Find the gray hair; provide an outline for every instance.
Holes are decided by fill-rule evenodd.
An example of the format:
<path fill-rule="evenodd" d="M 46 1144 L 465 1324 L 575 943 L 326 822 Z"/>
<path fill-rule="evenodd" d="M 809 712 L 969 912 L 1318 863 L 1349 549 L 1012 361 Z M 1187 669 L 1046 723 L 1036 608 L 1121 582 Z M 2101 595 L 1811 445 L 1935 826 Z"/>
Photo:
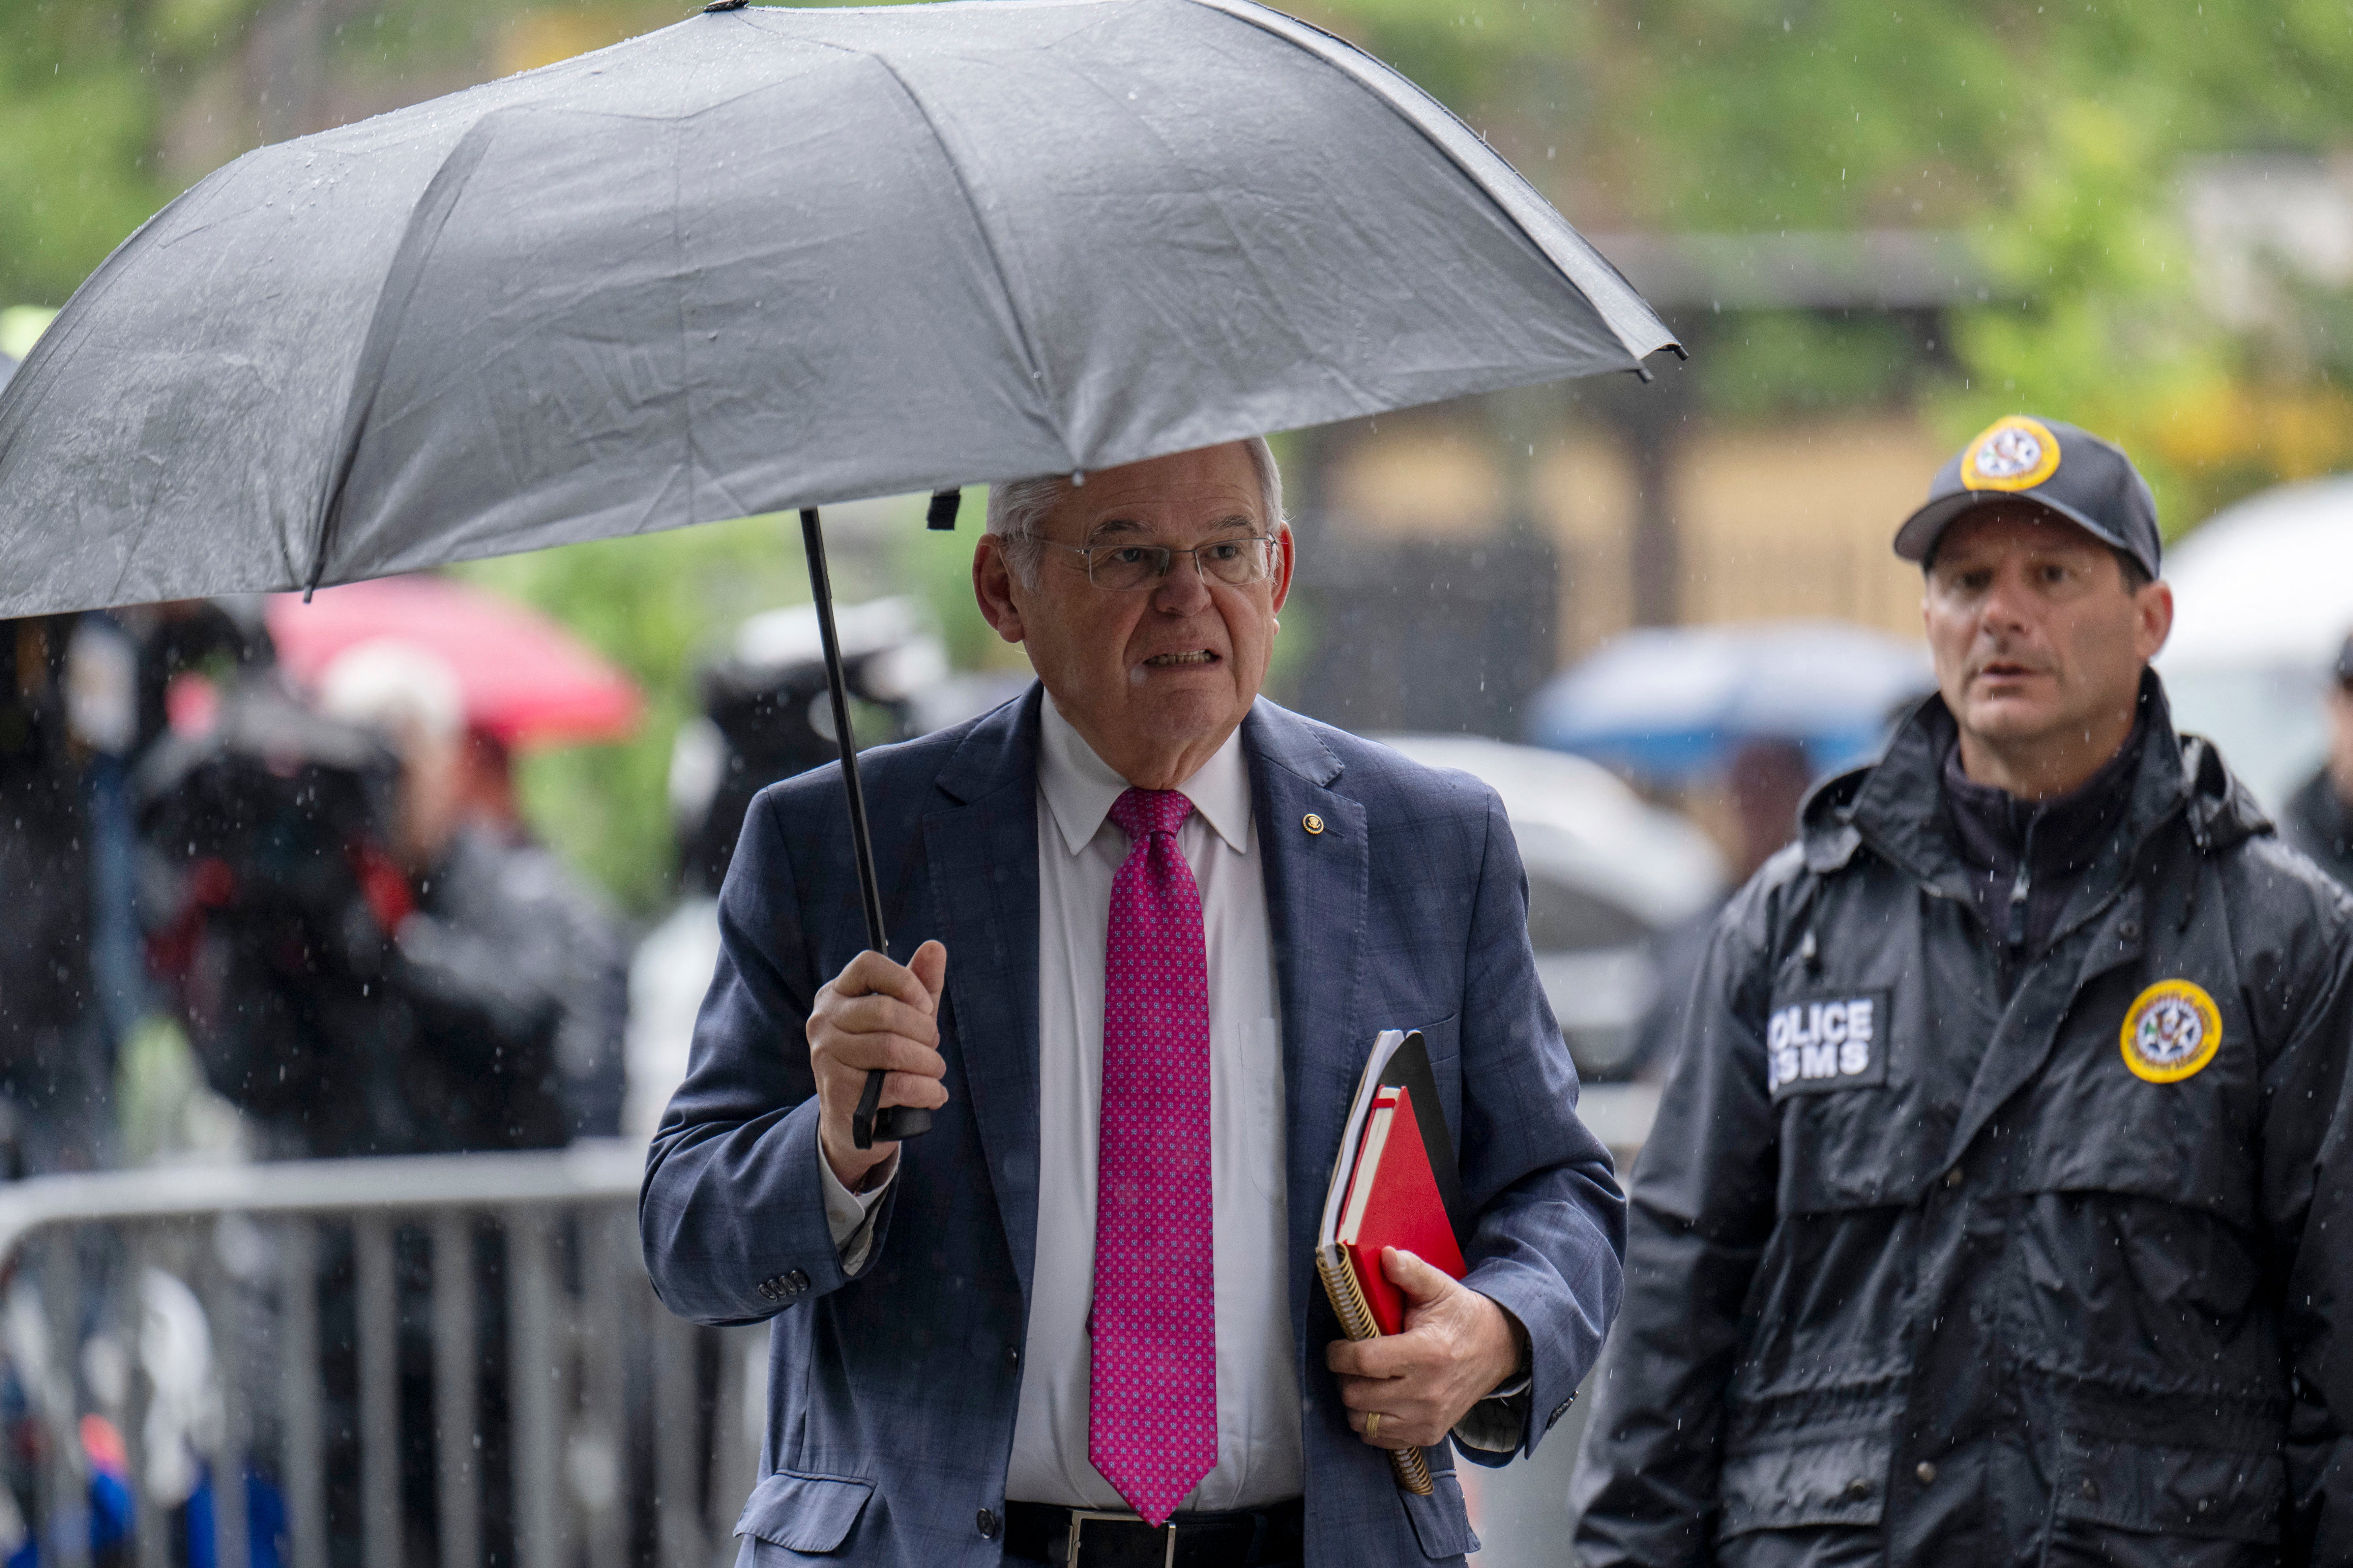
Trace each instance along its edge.
<path fill-rule="evenodd" d="M 990 486 L 984 532 L 1000 539 L 1008 565 L 1026 587 L 1035 585 L 1043 541 L 1042 529 L 1045 520 L 1074 487 L 1069 475 L 1048 474 L 997 483 Z M 1282 477 L 1269 443 L 1261 435 L 1242 441 L 1261 489 L 1262 507 L 1271 528 L 1279 529 L 1287 521 L 1282 509 Z"/>

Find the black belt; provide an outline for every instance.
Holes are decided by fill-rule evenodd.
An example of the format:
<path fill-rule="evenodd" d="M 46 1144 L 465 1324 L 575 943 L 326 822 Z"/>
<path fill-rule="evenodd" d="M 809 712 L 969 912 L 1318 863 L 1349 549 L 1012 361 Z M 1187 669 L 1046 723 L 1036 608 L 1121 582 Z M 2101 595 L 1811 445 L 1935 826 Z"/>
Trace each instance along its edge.
<path fill-rule="evenodd" d="M 1008 1554 L 1065 1568 L 1283 1568 L 1303 1559 L 1303 1503 L 1294 1499 L 1261 1509 L 1179 1513 L 1156 1530 L 1133 1515 L 1018 1501 L 1006 1503 L 1005 1546 Z"/>

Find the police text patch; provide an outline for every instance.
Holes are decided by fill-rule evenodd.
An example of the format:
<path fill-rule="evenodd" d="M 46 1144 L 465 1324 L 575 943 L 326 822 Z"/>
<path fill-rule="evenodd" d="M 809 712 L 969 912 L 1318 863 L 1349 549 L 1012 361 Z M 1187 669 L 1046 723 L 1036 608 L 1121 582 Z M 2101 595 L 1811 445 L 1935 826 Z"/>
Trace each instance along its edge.
<path fill-rule="evenodd" d="M 1885 1084 L 1885 1037 L 1888 990 L 1849 992 L 1785 1002 L 1776 1006 L 1769 1016 L 1767 1033 L 1768 1092 L 1776 1099 L 1789 1093 L 1823 1092 Z"/>

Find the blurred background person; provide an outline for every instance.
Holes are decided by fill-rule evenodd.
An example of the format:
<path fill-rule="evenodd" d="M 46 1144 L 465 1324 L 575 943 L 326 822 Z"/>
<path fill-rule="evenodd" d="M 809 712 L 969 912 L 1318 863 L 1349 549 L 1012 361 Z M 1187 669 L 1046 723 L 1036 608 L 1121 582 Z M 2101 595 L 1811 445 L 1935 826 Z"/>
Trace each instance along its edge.
<path fill-rule="evenodd" d="M 387 981 L 392 1001 L 407 1012 L 398 1074 L 408 1116 L 408 1151 L 554 1146 L 568 1137 L 557 1042 L 582 967 L 569 949 L 574 924 L 537 863 L 468 810 L 469 752 L 462 691 L 448 664 L 422 648 L 385 638 L 339 655 L 319 681 L 319 708 L 331 718 L 367 728 L 389 743 L 400 764 L 388 844 L 404 884 L 385 901 L 395 949 Z"/>
<path fill-rule="evenodd" d="M 8 890 L 0 904 L 0 1175 L 100 1169 L 112 1162 L 114 1058 L 134 972 L 122 962 L 128 905 L 127 821 L 119 768 L 131 736 L 131 655 L 126 637 L 104 617 L 66 616 L 0 623 L 0 885 Z"/>
<path fill-rule="evenodd" d="M 1666 1073 L 1716 917 L 1732 890 L 1741 888 L 1771 856 L 1796 837 L 1799 808 L 1815 774 L 1803 742 L 1790 740 L 1761 737 L 1742 742 L 1730 758 L 1725 777 L 1733 838 L 1725 894 L 1665 933 L 1656 943 L 1658 987 L 1654 1000 L 1637 1026 L 1631 1073 L 1654 1081 Z"/>
<path fill-rule="evenodd" d="M 2284 804 L 2279 825 L 2282 837 L 2309 856 L 2340 883 L 2353 889 L 2353 637 L 2348 637 L 2334 664 L 2331 682 L 2324 699 L 2327 749 L 2323 762 Z"/>
<path fill-rule="evenodd" d="M 533 923 L 539 959 L 564 974 L 554 1055 L 565 1136 L 612 1137 L 619 1133 L 626 1087 L 625 1034 L 628 1021 L 629 941 L 609 900 L 541 841 L 522 816 L 513 773 L 513 749 L 499 734 L 479 722 L 469 722 L 459 747 L 455 789 L 459 823 L 453 838 L 473 837 L 478 859 L 486 865 L 494 859 L 503 897 Z"/>

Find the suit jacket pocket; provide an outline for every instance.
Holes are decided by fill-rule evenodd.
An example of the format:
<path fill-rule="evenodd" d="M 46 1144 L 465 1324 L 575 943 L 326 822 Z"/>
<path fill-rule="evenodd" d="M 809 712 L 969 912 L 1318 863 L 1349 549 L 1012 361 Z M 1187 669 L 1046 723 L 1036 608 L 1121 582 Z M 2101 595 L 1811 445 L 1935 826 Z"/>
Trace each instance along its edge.
<path fill-rule="evenodd" d="M 1727 1538 L 1755 1531 L 1835 1525 L 1873 1526 L 1880 1523 L 1891 1449 L 1885 1439 L 1873 1436 L 1852 1436 L 1820 1441 L 1765 1447 L 1726 1457 L 1719 1482 L 1722 1505 L 1720 1536 Z"/>
<path fill-rule="evenodd" d="M 1424 1554 L 1432 1560 L 1444 1560 L 1480 1551 L 1481 1543 L 1469 1524 L 1465 1497 L 1452 1469 L 1432 1469 L 1433 1494 L 1426 1497 L 1399 1490 L 1397 1494 L 1402 1501 Z M 1445 1451 L 1441 1448 L 1425 1451 L 1425 1457 Z"/>
<path fill-rule="evenodd" d="M 826 1553 L 839 1550 L 860 1515 L 873 1490 L 873 1482 L 862 1479 L 779 1471 L 762 1479 L 748 1498 L 734 1533 L 797 1552 Z"/>

